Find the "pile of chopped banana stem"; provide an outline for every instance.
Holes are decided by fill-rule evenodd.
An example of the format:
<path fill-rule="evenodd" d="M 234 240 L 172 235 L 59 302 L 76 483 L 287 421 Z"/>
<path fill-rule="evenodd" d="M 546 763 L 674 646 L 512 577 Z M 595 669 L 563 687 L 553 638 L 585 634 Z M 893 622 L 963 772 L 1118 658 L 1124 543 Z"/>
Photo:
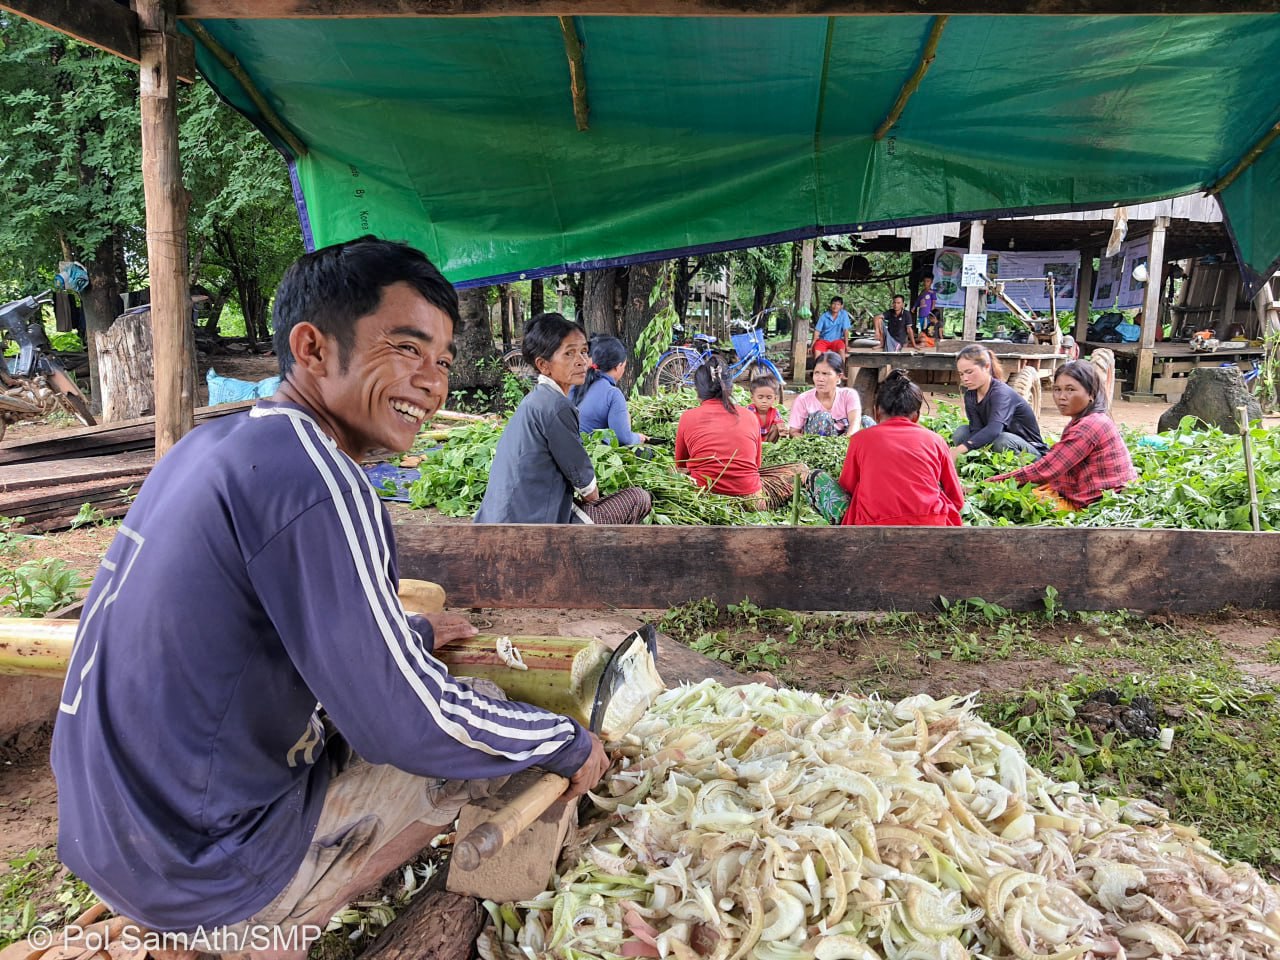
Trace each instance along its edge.
<path fill-rule="evenodd" d="M 1247 865 L 1226 863 L 1195 833 L 1149 802 L 1099 800 L 1033 770 L 1015 740 L 975 716 L 970 698 L 913 697 L 897 703 L 854 697 L 832 698 L 758 686 L 725 688 L 710 681 L 666 693 L 619 746 L 624 759 L 592 798 L 601 814 L 587 824 L 550 891 L 529 902 L 489 906 L 494 920 L 478 944 L 486 959 L 653 957 L 782 960 L 997 960 L 1197 958 L 1280 960 L 1280 891 Z"/>

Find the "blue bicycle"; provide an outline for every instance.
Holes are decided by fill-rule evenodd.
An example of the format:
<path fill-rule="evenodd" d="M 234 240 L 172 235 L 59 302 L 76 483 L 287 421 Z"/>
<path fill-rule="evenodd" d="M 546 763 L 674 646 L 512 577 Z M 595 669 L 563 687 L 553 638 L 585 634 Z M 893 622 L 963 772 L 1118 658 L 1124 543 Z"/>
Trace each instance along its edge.
<path fill-rule="evenodd" d="M 655 386 L 658 391 L 666 392 L 693 387 L 693 375 L 696 369 L 723 349 L 716 347 L 717 338 L 707 334 L 695 334 L 692 346 L 678 345 L 666 351 L 660 358 L 655 370 Z M 767 358 L 763 331 L 738 322 L 733 327 L 739 331 L 730 335 L 736 359 L 731 363 L 730 372 L 734 380 L 756 375 L 757 370 L 762 370 L 781 384 L 785 382 L 776 365 Z"/>

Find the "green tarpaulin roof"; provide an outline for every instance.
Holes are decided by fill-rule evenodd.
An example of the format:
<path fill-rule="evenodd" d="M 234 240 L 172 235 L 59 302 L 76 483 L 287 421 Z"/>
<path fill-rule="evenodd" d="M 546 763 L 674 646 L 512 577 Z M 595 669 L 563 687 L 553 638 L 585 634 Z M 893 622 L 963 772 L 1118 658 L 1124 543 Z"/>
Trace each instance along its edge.
<path fill-rule="evenodd" d="M 953 16 L 947 20 L 930 70 L 885 139 L 872 138 L 919 62 L 934 19 L 925 16 L 764 18 L 581 17 L 573 19 L 584 48 L 589 128 L 576 129 L 564 37 L 556 17 L 199 21 L 238 60 L 254 85 L 307 148 L 292 164 L 308 244 L 320 246 L 369 232 L 410 242 L 427 252 L 455 282 L 561 271 L 567 265 L 591 265 L 872 227 L 1156 199 L 1208 187 L 1236 166 L 1280 119 L 1280 16 L 1070 17 Z M 1280 255 L 1280 140 L 1266 149 L 1221 195 L 1242 262 L 1255 273 L 1267 272 Z M 197 41 L 198 65 L 222 95 L 271 134 L 242 85 Z"/>

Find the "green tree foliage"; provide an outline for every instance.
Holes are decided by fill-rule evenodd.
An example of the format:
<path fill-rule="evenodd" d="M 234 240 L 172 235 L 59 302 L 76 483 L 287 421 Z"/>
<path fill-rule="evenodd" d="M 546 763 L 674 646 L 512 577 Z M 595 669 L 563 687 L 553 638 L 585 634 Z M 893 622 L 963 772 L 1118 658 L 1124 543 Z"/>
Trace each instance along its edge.
<path fill-rule="evenodd" d="M 105 297 L 123 291 L 129 276 L 141 285 L 146 283 L 145 221 L 140 152 L 140 117 L 137 66 L 0 11 L 0 157 L 4 158 L 6 189 L 0 194 L 0 279 L 15 295 L 49 287 L 57 261 L 69 257 L 83 262 L 103 296 L 99 329 L 106 327 L 119 308 Z M 191 196 L 189 229 L 194 283 L 204 282 L 218 305 L 230 298 L 265 331 L 266 303 L 285 265 L 303 251 L 285 163 L 243 117 L 219 101 L 206 83 L 180 87 L 179 127 L 184 179 Z M 85 304 L 94 313 L 92 290 Z"/>

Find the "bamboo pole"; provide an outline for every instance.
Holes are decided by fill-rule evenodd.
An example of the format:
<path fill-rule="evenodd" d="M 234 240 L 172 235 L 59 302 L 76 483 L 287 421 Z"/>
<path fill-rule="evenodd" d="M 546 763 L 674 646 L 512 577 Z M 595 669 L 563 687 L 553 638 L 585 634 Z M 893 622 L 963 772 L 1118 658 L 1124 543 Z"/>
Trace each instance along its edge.
<path fill-rule="evenodd" d="M 288 127 L 257 88 L 236 57 L 219 44 L 202 24 L 194 20 L 187 20 L 186 26 L 196 38 L 236 79 L 257 108 L 263 121 L 283 139 L 297 158 L 307 154 L 307 147 Z"/>
<path fill-rule="evenodd" d="M 175 59 L 176 42 L 174 0 L 138 0 L 141 60 L 140 70 L 142 167 L 146 212 L 148 263 L 151 291 L 155 388 L 156 456 L 157 460 L 194 426 L 194 343 L 189 300 L 187 217 L 188 195 L 183 185 L 178 143 Z"/>
<path fill-rule="evenodd" d="M 1260 532 L 1260 526 L 1259 505 L 1254 464 L 1252 457 L 1252 449 L 1251 436 L 1249 429 L 1248 412 L 1247 406 L 1236 407 L 1239 420 L 1242 440 L 1242 448 L 1245 464 L 1250 499 L 1251 523 L 1254 532 Z"/>
<path fill-rule="evenodd" d="M 0 617 L 0 675 L 19 675 L 60 679 L 64 677 L 70 659 L 78 620 L 39 619 Z"/>
<path fill-rule="evenodd" d="M 578 131 L 587 131 L 588 125 L 589 107 L 587 97 L 585 69 L 583 46 L 578 35 L 575 18 L 571 16 L 558 17 L 564 40 L 566 53 L 569 63 L 572 97 L 575 120 Z"/>
<path fill-rule="evenodd" d="M 941 15 L 934 18 L 920 58 L 912 75 L 903 85 L 894 104 L 873 135 L 873 140 L 880 141 L 899 119 L 912 95 L 916 92 L 936 57 L 937 49 L 949 15 Z"/>

